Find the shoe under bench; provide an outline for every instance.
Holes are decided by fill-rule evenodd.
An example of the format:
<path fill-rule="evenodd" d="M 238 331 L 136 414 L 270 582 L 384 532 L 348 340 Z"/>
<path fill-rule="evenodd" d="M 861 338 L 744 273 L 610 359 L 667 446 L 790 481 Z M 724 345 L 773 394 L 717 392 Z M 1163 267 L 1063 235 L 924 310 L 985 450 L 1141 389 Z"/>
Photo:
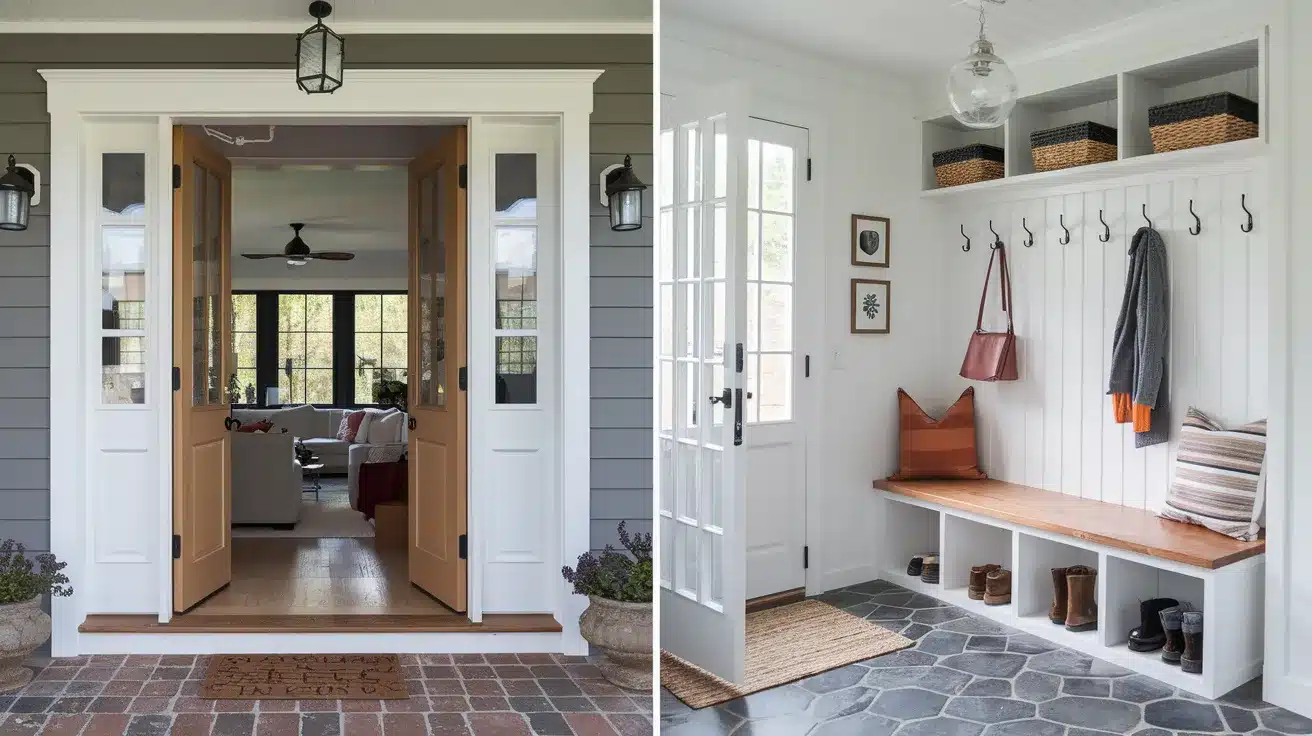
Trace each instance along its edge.
<path fill-rule="evenodd" d="M 884 531 L 880 556 L 881 578 L 940 599 L 974 613 L 1205 697 L 1216 698 L 1261 674 L 1263 657 L 1264 565 L 1265 541 L 1242 542 L 1197 526 L 1161 519 L 1151 512 L 994 480 L 963 481 L 876 481 L 874 485 L 884 503 Z M 1138 653 L 1127 648 L 1128 632 L 1140 624 L 1140 601 L 1164 596 L 1189 603 L 1204 613 L 1203 673 L 1191 674 L 1161 660 L 1159 651 Z M 1047 619 L 1053 593 L 1051 568 L 1087 565 L 1097 569 L 1098 628 L 1090 631 L 1073 633 Z M 1011 603 L 992 607 L 968 597 L 967 586 L 970 567 L 994 562 L 1013 571 Z M 938 554 L 941 582 L 932 585 L 905 574 L 908 560 L 917 554 Z"/>

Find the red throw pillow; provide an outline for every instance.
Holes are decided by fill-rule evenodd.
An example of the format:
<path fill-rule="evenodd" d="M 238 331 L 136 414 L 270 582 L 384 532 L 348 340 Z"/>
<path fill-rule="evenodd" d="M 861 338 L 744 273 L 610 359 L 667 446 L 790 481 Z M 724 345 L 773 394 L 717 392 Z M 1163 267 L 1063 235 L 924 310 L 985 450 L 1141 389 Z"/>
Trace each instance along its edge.
<path fill-rule="evenodd" d="M 248 424 L 244 424 L 237 428 L 238 432 L 253 433 L 259 431 L 268 432 L 273 426 L 272 422 L 266 419 Z"/>
<path fill-rule="evenodd" d="M 349 442 L 355 442 L 360 427 L 366 413 L 362 410 L 360 411 L 347 412 L 343 416 L 336 435 L 337 439 Z"/>
<path fill-rule="evenodd" d="M 987 479 L 987 475 L 979 468 L 976 441 L 974 387 L 965 390 L 955 404 L 938 420 L 929 417 L 917 403 L 903 390 L 898 390 L 899 418 L 899 469 L 889 480 L 970 479 Z"/>

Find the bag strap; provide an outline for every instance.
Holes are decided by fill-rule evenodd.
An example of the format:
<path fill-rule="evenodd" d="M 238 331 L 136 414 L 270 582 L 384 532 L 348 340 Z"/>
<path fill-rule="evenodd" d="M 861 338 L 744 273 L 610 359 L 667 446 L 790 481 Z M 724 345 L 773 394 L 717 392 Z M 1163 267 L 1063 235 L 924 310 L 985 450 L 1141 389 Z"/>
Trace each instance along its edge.
<path fill-rule="evenodd" d="M 999 245 L 991 254 L 985 282 L 982 292 L 978 314 L 976 331 L 981 333 L 983 316 L 987 298 L 988 287 L 991 280 L 991 275 L 995 256 L 1000 264 L 1000 288 L 1002 303 L 1002 310 L 1008 315 L 1008 333 L 1014 332 L 1013 317 L 1011 308 L 1012 304 L 1011 282 L 1009 276 L 1009 270 L 1006 258 L 1005 245 Z"/>

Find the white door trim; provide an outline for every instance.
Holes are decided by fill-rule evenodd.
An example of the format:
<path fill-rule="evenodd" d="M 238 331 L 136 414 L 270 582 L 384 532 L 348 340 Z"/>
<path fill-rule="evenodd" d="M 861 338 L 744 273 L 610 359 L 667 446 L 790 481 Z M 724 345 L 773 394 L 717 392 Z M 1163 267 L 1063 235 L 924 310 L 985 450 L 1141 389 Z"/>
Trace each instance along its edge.
<path fill-rule="evenodd" d="M 87 121 L 122 116 L 157 119 L 160 151 L 170 151 L 169 126 L 202 118 L 324 119 L 471 119 L 471 147 L 480 115 L 557 117 L 560 125 L 559 391 L 555 491 L 559 502 L 558 541 L 551 554 L 569 562 L 590 548 L 589 374 L 590 228 L 589 120 L 598 70 L 352 69 L 348 82 L 336 94 L 308 96 L 296 88 L 290 70 L 55 69 L 38 72 L 46 79 L 51 128 L 51 311 L 51 381 L 50 432 L 59 439 L 61 457 L 51 467 L 51 551 L 69 563 L 66 572 L 76 585 L 86 582 L 91 566 L 88 452 L 87 434 L 92 396 L 88 392 L 89 353 L 84 349 L 95 325 L 87 323 L 89 266 L 86 262 L 84 131 Z M 171 316 L 167 300 L 156 299 L 149 309 L 154 326 L 147 391 L 158 397 L 171 394 Z M 162 451 L 159 464 L 160 532 L 154 562 L 161 570 L 160 614 L 165 619 L 170 606 L 171 458 Z M 56 657 L 81 653 L 78 628 L 88 612 L 84 595 L 53 600 L 52 652 Z M 577 624 L 586 601 L 557 579 L 554 614 L 563 627 L 559 652 L 586 653 Z M 483 508 L 470 504 L 470 596 L 481 592 Z M 155 206 L 147 237 L 171 238 L 171 207 Z M 171 268 L 169 249 L 157 248 L 151 286 L 168 285 Z M 166 402 L 155 401 L 160 416 L 159 447 L 168 448 L 171 418 Z M 159 192 L 172 191 L 167 167 L 158 161 L 149 184 Z M 470 191 L 488 191 L 487 170 L 471 166 Z M 489 224 L 471 216 L 471 243 L 474 229 Z"/>

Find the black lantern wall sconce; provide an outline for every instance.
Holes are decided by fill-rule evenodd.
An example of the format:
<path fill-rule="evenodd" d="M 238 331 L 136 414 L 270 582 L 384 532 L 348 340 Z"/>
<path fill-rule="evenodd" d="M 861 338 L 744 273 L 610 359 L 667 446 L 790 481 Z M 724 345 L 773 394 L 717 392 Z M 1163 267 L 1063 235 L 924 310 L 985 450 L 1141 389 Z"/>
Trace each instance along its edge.
<path fill-rule="evenodd" d="M 7 170 L 0 179 L 0 230 L 22 231 L 27 229 L 31 208 L 40 203 L 41 179 L 39 171 L 33 165 L 16 163 L 15 156 L 9 155 Z"/>
<path fill-rule="evenodd" d="M 642 228 L 642 192 L 648 188 L 634 173 L 630 156 L 626 155 L 623 165 L 615 164 L 607 167 L 600 172 L 601 203 L 609 208 L 612 231 L 630 231 Z"/>
<path fill-rule="evenodd" d="M 332 13 L 332 5 L 322 0 L 317 0 L 309 5 L 309 14 L 318 21 L 297 37 L 297 85 L 308 94 L 335 92 L 343 83 L 344 39 L 323 23 L 323 19 Z"/>

